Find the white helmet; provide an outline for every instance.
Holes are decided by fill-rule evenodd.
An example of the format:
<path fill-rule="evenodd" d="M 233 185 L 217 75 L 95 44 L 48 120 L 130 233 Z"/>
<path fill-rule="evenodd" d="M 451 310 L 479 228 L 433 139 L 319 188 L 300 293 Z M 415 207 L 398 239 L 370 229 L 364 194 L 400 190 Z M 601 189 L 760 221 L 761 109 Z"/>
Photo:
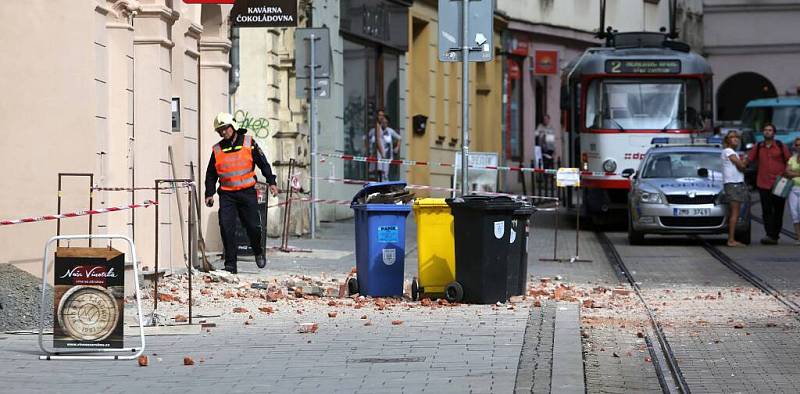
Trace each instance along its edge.
<path fill-rule="evenodd" d="M 215 117 L 213 124 L 215 131 L 223 127 L 228 125 L 232 126 L 236 130 L 240 129 L 238 124 L 230 113 L 222 112 Z"/>

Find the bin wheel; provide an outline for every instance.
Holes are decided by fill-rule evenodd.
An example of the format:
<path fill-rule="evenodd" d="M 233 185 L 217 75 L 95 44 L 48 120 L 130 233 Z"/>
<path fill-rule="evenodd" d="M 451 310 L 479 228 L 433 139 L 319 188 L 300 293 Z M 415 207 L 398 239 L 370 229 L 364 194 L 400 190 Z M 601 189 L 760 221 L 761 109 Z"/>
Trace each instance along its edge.
<path fill-rule="evenodd" d="M 459 302 L 463 299 L 464 291 L 462 286 L 458 281 L 454 281 L 447 285 L 445 292 L 445 299 L 450 302 Z"/>
<path fill-rule="evenodd" d="M 419 289 L 417 279 L 418 278 L 414 277 L 411 283 L 411 296 L 413 301 L 417 301 L 419 298 Z"/>
<path fill-rule="evenodd" d="M 353 277 L 349 279 L 347 283 L 348 291 L 350 295 L 358 294 L 359 292 L 359 286 L 357 278 Z"/>

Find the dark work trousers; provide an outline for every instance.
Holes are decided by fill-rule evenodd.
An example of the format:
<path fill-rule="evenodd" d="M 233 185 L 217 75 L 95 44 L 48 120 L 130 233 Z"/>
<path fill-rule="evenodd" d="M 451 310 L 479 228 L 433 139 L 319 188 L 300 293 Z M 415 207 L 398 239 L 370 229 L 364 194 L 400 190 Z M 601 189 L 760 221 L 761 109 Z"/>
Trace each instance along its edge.
<path fill-rule="evenodd" d="M 263 253 L 261 234 L 262 225 L 257 200 L 255 187 L 235 191 L 229 191 L 219 190 L 219 199 L 220 203 L 219 218 L 225 258 L 225 269 L 237 272 L 237 252 L 236 219 L 237 214 L 247 233 L 254 255 L 259 255 Z"/>
<path fill-rule="evenodd" d="M 785 199 L 771 193 L 771 190 L 758 188 L 761 204 L 765 231 L 768 237 L 778 240 L 781 231 L 785 204 Z"/>

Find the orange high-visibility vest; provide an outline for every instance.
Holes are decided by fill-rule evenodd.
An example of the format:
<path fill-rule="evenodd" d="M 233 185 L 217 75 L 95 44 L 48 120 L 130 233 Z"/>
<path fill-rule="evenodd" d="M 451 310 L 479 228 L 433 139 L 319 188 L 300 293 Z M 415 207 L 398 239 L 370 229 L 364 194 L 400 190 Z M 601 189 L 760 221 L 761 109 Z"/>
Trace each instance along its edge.
<path fill-rule="evenodd" d="M 215 167 L 219 177 L 220 185 L 220 190 L 231 191 L 241 190 L 256 185 L 256 177 L 253 164 L 252 149 L 252 137 L 248 135 L 244 135 L 242 146 L 231 147 L 223 149 L 218 142 L 213 148 L 215 160 Z"/>

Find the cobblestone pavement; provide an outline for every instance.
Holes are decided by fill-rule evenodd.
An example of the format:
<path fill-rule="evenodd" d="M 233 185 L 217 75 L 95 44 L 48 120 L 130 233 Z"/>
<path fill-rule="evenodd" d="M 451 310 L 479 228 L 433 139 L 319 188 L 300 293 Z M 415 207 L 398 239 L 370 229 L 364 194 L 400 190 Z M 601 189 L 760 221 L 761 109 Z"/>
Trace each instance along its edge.
<path fill-rule="evenodd" d="M 651 334 L 644 310 L 627 285 L 621 283 L 595 233 L 583 230 L 580 235 L 580 257 L 592 262 L 546 262 L 539 258 L 552 258 L 555 238 L 553 212 L 535 213 L 528 252 L 529 296 L 503 305 L 451 306 L 396 299 L 383 308 L 378 300 L 359 301 L 351 298 L 281 298 L 277 302 L 245 297 L 197 296 L 194 313 L 217 326 L 178 335 L 148 336 L 149 367 L 138 367 L 134 361 L 39 361 L 35 335 L 0 335 L 0 392 L 159 392 L 183 389 L 205 392 L 493 392 L 554 392 L 565 375 L 554 369 L 569 353 L 561 344 L 573 342 L 582 346 L 583 370 L 576 364 L 572 369 L 581 372 L 586 393 L 650 392 L 661 390 L 643 337 Z M 777 301 L 758 292 L 706 253 L 696 240 L 677 237 L 655 237 L 645 246 L 629 247 L 623 233 L 608 234 L 645 291 L 647 302 L 655 308 L 692 390 L 698 392 L 800 392 L 798 324 Z M 291 238 L 289 246 L 312 249 L 313 253 L 270 251 L 268 269 L 258 270 L 251 257 L 240 258 L 240 277 L 248 291 L 250 282 L 275 283 L 275 279 L 295 275 L 335 278 L 341 282 L 355 265 L 353 221 L 321 224 L 317 239 Z M 721 248 L 724 252 L 786 293 L 797 296 L 798 271 L 794 246 L 784 242 L 776 247 Z M 556 257 L 575 256 L 575 216 L 561 216 Z M 407 220 L 405 278 L 408 282 L 417 272 L 416 229 L 412 213 Z M 561 304 L 579 306 L 580 330 L 558 332 L 557 325 Z M 159 312 L 170 318 L 187 310 L 184 302 L 159 302 Z M 317 333 L 298 333 L 303 323 L 318 323 Z M 198 280 L 197 292 L 219 285 Z M 762 227 L 754 223 L 753 238 L 758 241 Z M 183 366 L 185 356 L 193 357 L 194 366 Z M 232 307 L 240 306 L 248 310 L 237 314 Z M 183 283 L 176 291 L 185 300 Z M 101 375 L 91 376 L 86 372 L 101 369 Z M 270 239 L 267 246 L 277 246 L 280 240 Z M 708 237 L 719 246 L 721 237 Z M 134 317 L 128 307 L 128 322 Z"/>
<path fill-rule="evenodd" d="M 229 314 L 214 320 L 218 325 L 197 335 L 158 336 L 148 337 L 147 352 L 151 366 L 139 368 L 134 361 L 38 361 L 35 335 L 0 335 L 0 392 L 163 392 L 174 389 L 210 392 L 441 392 L 487 392 L 508 393 L 513 392 L 524 329 L 531 310 L 525 306 L 513 309 L 494 306 L 464 306 L 429 309 L 397 307 L 380 311 L 375 308 L 352 309 L 306 306 L 300 315 L 288 301 L 274 303 L 274 313 L 269 314 L 258 312 Z M 298 325 L 305 322 L 319 322 L 318 332 L 311 334 L 298 333 Z M 192 357 L 196 365 L 183 366 L 184 356 Z M 339 309 L 334 319 L 327 314 L 330 309 Z"/>

